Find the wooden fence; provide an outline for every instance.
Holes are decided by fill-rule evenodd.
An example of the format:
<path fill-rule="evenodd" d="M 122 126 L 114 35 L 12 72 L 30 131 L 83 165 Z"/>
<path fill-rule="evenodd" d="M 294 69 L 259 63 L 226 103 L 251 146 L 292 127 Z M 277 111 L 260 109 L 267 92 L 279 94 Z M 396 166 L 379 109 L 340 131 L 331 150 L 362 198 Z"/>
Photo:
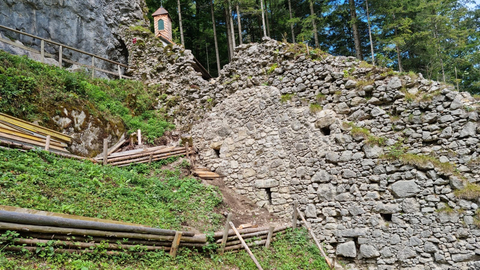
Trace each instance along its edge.
<path fill-rule="evenodd" d="M 106 58 L 69 46 L 56 42 L 33 35 L 28 33 L 23 32 L 1 25 L 0 24 L 0 29 L 8 30 L 12 32 L 30 37 L 35 39 L 40 40 L 40 51 L 34 49 L 17 43 L 8 39 L 0 38 L 0 42 L 1 42 L 41 55 L 41 61 L 45 63 L 45 57 L 57 58 L 59 67 L 63 67 L 63 62 L 79 65 L 90 69 L 92 74 L 92 79 L 95 75 L 95 71 L 99 71 L 108 74 L 112 75 L 117 76 L 121 79 L 133 79 L 129 77 L 122 74 L 122 68 L 128 68 L 128 66 L 124 64 L 110 60 Z M 70 60 L 63 57 L 63 50 L 66 49 L 77 52 L 91 57 L 91 65 L 87 65 Z M 116 66 L 117 70 L 114 72 L 102 69 L 95 66 L 97 60 L 105 61 Z M 51 44 L 58 47 L 58 57 L 51 54 L 45 52 L 45 43 Z"/>

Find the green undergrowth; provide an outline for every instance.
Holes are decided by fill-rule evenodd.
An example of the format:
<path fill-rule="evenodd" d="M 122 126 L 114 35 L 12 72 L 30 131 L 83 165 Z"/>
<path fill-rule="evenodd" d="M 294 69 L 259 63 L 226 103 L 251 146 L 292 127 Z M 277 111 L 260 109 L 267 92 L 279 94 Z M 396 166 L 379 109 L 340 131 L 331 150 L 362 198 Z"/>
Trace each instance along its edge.
<path fill-rule="evenodd" d="M 142 256 L 125 253 L 109 257 L 102 255 L 101 250 L 97 253 L 80 255 L 70 254 L 60 254 L 53 252 L 42 257 L 28 253 L 11 253 L 4 251 L 0 251 L 0 268 L 5 269 L 64 269 L 68 270 L 101 269 L 243 269 L 257 269 L 247 253 L 243 250 L 236 253 L 227 253 L 219 255 L 209 250 L 199 252 L 181 247 L 175 259 L 163 252 L 152 252 Z M 268 250 L 261 247 L 252 248 L 253 253 L 264 269 L 290 270 L 295 269 L 329 269 L 316 246 L 308 238 L 306 230 L 302 229 L 295 229 L 279 234 Z"/>
<path fill-rule="evenodd" d="M 146 140 L 152 143 L 155 138 L 162 136 L 165 130 L 175 127 L 165 119 L 164 112 L 155 109 L 157 102 L 157 97 L 161 95 L 164 86 L 160 85 L 148 86 L 139 81 L 125 80 L 92 79 L 90 73 L 82 72 L 72 72 L 53 66 L 40 63 L 24 57 L 16 56 L 0 51 L 0 112 L 31 121 L 38 121 L 41 126 L 54 127 L 53 116 L 65 116 L 65 109 L 69 114 L 73 110 L 84 111 L 86 115 L 104 119 L 110 126 L 123 122 L 127 130 L 132 131 L 141 129 Z"/>
<path fill-rule="evenodd" d="M 22 152 L 15 150 L 0 149 L 0 205 L 5 205 L 98 218 L 109 219 L 146 225 L 167 229 L 181 229 L 182 225 L 194 227 L 201 230 L 216 230 L 222 216 L 214 212 L 215 207 L 220 205 L 222 198 L 218 189 L 211 186 L 205 186 L 193 178 L 181 178 L 180 167 L 172 171 L 161 169 L 162 163 L 156 162 L 149 166 L 144 164 L 122 168 L 98 165 L 88 161 L 79 161 L 60 158 L 50 153 L 43 151 Z M 165 161 L 170 163 L 176 159 Z"/>
<path fill-rule="evenodd" d="M 383 137 L 374 136 L 367 128 L 357 127 L 354 123 L 350 122 L 344 122 L 344 125 L 351 128 L 350 132 L 351 132 L 352 136 L 359 136 L 363 137 L 366 141 L 366 144 L 371 145 L 385 146 L 386 141 L 387 140 Z"/>

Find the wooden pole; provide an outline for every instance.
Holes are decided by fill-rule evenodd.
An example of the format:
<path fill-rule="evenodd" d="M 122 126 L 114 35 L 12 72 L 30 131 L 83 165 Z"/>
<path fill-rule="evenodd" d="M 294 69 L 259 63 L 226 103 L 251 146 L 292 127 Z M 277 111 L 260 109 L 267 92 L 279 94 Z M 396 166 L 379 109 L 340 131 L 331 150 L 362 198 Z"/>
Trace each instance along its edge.
<path fill-rule="evenodd" d="M 45 61 L 45 51 L 44 53 L 45 44 L 43 38 L 41 41 L 41 52 L 40 50 L 41 56 L 41 62 L 44 63 Z"/>
<path fill-rule="evenodd" d="M 50 143 L 51 137 L 50 135 L 47 135 L 46 140 L 45 147 L 45 151 L 49 151 L 50 147 Z"/>
<path fill-rule="evenodd" d="M 63 62 L 62 64 L 63 60 L 63 46 L 60 46 L 59 49 L 59 67 L 62 68 L 63 66 Z"/>
<path fill-rule="evenodd" d="M 122 79 L 121 69 L 120 65 L 117 65 L 117 67 L 119 79 Z"/>
<path fill-rule="evenodd" d="M 295 208 L 296 212 L 297 211 L 301 218 L 309 233 L 312 237 L 315 243 L 319 249 L 322 255 L 325 259 L 325 260 L 331 269 L 334 269 L 334 265 L 333 267 L 329 259 L 326 255 L 322 247 L 318 241 L 316 237 L 308 223 L 305 219 L 303 215 L 299 210 L 298 208 Z"/>
<path fill-rule="evenodd" d="M 141 146 L 142 146 L 142 141 L 141 130 L 139 129 L 138 128 L 137 133 L 138 145 Z"/>
<path fill-rule="evenodd" d="M 105 138 L 103 142 L 103 165 L 107 165 L 108 163 L 108 139 Z"/>
<path fill-rule="evenodd" d="M 297 203 L 295 200 L 293 209 L 292 224 L 292 228 L 295 229 L 296 229 L 298 217 L 297 209 L 298 207 L 298 201 Z"/>
<path fill-rule="evenodd" d="M 274 228 L 273 226 L 270 226 L 266 242 L 265 247 L 267 250 L 269 247 L 272 239 Z"/>
<path fill-rule="evenodd" d="M 171 249 L 170 250 L 170 254 L 172 257 L 176 257 L 176 255 L 178 248 L 181 239 L 182 233 L 181 231 L 177 231 L 175 235 L 175 237 L 172 243 Z"/>
<path fill-rule="evenodd" d="M 95 71 L 95 67 L 94 69 L 95 63 L 95 58 L 96 57 L 92 56 L 92 79 L 94 79 Z"/>
<path fill-rule="evenodd" d="M 148 165 L 149 164 L 150 165 L 152 161 L 153 157 L 153 153 L 151 153 L 149 157 Z"/>
<path fill-rule="evenodd" d="M 259 270 L 263 270 L 263 269 L 259 263 L 256 259 L 252 252 L 250 250 L 248 246 L 243 239 L 240 234 L 237 230 L 232 222 L 230 221 L 229 223 L 231 228 L 232 228 L 241 242 L 243 246 L 251 258 L 252 259 Z"/>
<path fill-rule="evenodd" d="M 227 241 L 230 224 L 231 218 L 232 218 L 232 214 L 230 212 L 227 217 L 227 220 L 224 228 L 222 242 L 221 241 L 220 255 L 224 255 L 223 254 L 225 250 L 225 246 Z"/>

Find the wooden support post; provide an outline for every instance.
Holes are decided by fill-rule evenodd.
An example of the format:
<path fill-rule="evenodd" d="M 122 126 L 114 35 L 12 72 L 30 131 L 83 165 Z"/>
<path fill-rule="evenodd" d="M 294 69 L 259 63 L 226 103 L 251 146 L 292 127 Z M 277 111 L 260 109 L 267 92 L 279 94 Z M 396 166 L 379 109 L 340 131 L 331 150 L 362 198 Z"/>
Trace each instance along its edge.
<path fill-rule="evenodd" d="M 45 61 L 45 51 L 44 53 L 45 48 L 45 44 L 43 38 L 41 41 L 41 51 L 40 49 L 41 57 L 41 62 L 44 63 Z"/>
<path fill-rule="evenodd" d="M 45 150 L 48 151 L 49 151 L 50 145 L 51 136 L 49 135 L 47 135 L 46 139 Z"/>
<path fill-rule="evenodd" d="M 176 255 L 180 242 L 182 234 L 182 232 L 181 231 L 177 231 L 174 238 L 170 251 L 170 254 L 172 257 L 176 257 Z"/>
<path fill-rule="evenodd" d="M 141 130 L 139 129 L 138 128 L 137 133 L 138 145 L 141 146 L 142 146 L 142 141 Z"/>
<path fill-rule="evenodd" d="M 315 235 L 309 224 L 305 219 L 303 215 L 299 210 L 298 208 L 295 208 L 300 216 L 307 230 L 313 239 L 315 243 L 319 249 L 322 255 L 325 259 L 325 260 L 331 269 L 334 269 L 334 267 L 327 256 L 326 255 L 323 249 Z"/>
<path fill-rule="evenodd" d="M 296 229 L 298 217 L 297 209 L 298 207 L 298 202 L 295 201 L 294 204 L 293 209 L 292 224 L 292 228 L 295 229 Z"/>
<path fill-rule="evenodd" d="M 223 255 L 225 250 L 225 246 L 227 241 L 229 228 L 230 227 L 230 223 L 232 216 L 232 215 L 230 212 L 227 217 L 227 220 L 224 228 L 222 241 L 221 244 L 220 251 L 220 255 Z"/>
<path fill-rule="evenodd" d="M 105 138 L 103 142 L 103 165 L 107 165 L 108 163 L 108 139 Z"/>
<path fill-rule="evenodd" d="M 152 152 L 149 157 L 149 161 L 148 164 L 150 165 L 152 161 L 153 157 L 153 152 Z"/>
<path fill-rule="evenodd" d="M 274 228 L 275 227 L 271 226 L 270 225 L 269 230 L 265 246 L 266 249 L 268 249 L 270 245 L 273 235 Z"/>
<path fill-rule="evenodd" d="M 95 58 L 96 57 L 92 56 L 92 79 L 94 79 L 95 73 L 95 67 L 94 69 L 95 65 Z"/>
<path fill-rule="evenodd" d="M 119 79 L 122 79 L 121 69 L 120 65 L 117 65 L 117 67 Z"/>
<path fill-rule="evenodd" d="M 63 60 L 63 46 L 60 46 L 59 49 L 59 67 L 62 68 L 63 66 L 63 62 L 62 64 Z"/>
<path fill-rule="evenodd" d="M 231 222 L 229 222 L 230 226 L 234 231 L 238 238 L 241 242 L 243 246 L 251 258 L 252 259 L 259 270 L 263 270 L 263 269 L 259 263 L 256 259 L 252 252 L 250 250 L 248 246 L 243 239 L 238 231 L 235 227 L 233 223 Z"/>

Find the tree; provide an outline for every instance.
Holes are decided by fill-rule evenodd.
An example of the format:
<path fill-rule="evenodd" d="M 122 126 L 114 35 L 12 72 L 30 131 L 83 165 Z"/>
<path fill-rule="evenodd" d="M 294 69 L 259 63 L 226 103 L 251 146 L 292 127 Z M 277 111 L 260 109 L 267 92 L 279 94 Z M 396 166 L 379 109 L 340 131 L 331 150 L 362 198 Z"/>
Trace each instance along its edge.
<path fill-rule="evenodd" d="M 214 12 L 214 4 L 213 0 L 212 0 L 210 5 L 211 7 L 211 13 L 213 29 L 214 43 L 215 47 L 215 51 L 217 67 L 217 72 L 219 73 L 221 68 L 220 63 L 219 51 L 218 46 L 216 28 L 216 26 Z"/>
<path fill-rule="evenodd" d="M 357 59 L 362 60 L 363 60 L 363 54 L 362 56 L 360 37 L 358 31 L 358 25 L 357 20 L 356 9 L 355 0 L 349 0 L 350 8 L 350 12 L 352 29 L 353 33 L 355 48 L 356 55 Z"/>
<path fill-rule="evenodd" d="M 181 10 L 180 0 L 177 0 L 178 8 L 179 25 L 180 29 L 181 43 L 184 47 L 185 45 L 183 31 L 182 23 Z"/>

